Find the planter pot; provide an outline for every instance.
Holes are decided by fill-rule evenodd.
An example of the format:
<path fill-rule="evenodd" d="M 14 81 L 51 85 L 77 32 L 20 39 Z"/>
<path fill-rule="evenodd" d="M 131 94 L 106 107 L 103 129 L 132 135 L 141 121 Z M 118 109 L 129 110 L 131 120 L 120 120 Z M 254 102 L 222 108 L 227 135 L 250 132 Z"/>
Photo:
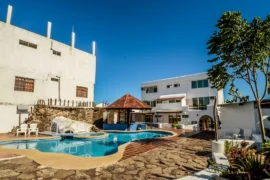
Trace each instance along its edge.
<path fill-rule="evenodd" d="M 212 153 L 224 153 L 224 141 L 214 141 L 216 140 L 212 141 Z"/>

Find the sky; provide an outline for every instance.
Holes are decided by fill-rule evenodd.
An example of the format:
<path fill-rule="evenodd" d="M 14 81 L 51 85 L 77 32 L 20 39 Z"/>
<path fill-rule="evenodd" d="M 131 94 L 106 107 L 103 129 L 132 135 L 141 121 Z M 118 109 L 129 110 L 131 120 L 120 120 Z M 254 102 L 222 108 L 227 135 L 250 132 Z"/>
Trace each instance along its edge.
<path fill-rule="evenodd" d="M 202 72 L 206 72 L 212 65 L 206 61 L 210 58 L 207 54 L 206 43 L 214 31 L 218 20 L 224 11 L 241 11 L 243 15 L 247 20 L 251 20 L 255 15 L 264 18 L 270 13 L 270 0 L 199 0 L 45 0 L 0 0 L 0 20 L 5 22 L 7 6 L 12 4 L 13 10 L 11 24 L 34 32 L 46 36 L 47 21 L 52 21 L 52 39 L 65 43 L 70 45 L 72 26 L 76 34 L 76 38 L 75 47 L 91 53 L 91 45 L 92 41 L 96 41 L 96 66 L 95 101 L 97 103 L 104 101 L 111 103 L 128 92 L 141 100 L 141 84 L 142 82 Z M 237 82 L 237 86 L 242 94 L 251 96 L 251 92 L 244 82 Z M 227 91 L 224 92 L 226 97 Z"/>

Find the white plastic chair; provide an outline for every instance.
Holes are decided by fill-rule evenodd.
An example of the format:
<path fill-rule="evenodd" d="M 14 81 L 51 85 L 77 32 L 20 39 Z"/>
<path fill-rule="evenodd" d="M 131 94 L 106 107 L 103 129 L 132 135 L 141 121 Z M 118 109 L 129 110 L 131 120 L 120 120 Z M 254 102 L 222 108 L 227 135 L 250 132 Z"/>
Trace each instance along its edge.
<path fill-rule="evenodd" d="M 28 130 L 28 135 L 30 136 L 31 133 L 36 133 L 36 137 L 38 134 L 38 130 L 40 129 L 37 128 L 37 124 L 30 124 L 30 128 Z"/>
<path fill-rule="evenodd" d="M 21 124 L 19 129 L 17 129 L 17 131 L 16 135 L 18 136 L 20 134 L 24 133 L 26 137 L 28 125 L 26 124 Z"/>

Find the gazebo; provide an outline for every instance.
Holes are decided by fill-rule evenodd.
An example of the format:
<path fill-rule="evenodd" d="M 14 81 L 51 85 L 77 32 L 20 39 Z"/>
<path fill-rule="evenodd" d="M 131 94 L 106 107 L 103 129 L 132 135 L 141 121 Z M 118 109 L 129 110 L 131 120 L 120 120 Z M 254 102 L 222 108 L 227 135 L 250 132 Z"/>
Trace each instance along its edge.
<path fill-rule="evenodd" d="M 118 122 L 120 119 L 120 113 L 123 112 L 121 113 L 125 112 L 125 119 L 126 123 L 128 126 L 129 127 L 132 116 L 131 117 L 132 110 L 150 110 L 150 113 L 152 108 L 152 107 L 144 103 L 138 99 L 133 96 L 129 94 L 127 94 L 121 97 L 121 98 L 117 100 L 107 107 L 106 108 L 107 111 L 118 111 Z"/>

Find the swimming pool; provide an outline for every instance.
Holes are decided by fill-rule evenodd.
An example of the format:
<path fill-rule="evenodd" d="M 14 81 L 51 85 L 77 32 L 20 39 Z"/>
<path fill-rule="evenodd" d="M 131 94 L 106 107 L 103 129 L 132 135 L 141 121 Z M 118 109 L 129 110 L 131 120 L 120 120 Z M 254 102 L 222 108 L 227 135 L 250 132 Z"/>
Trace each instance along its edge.
<path fill-rule="evenodd" d="M 143 131 L 141 132 L 108 132 L 108 136 L 103 138 L 98 139 L 80 138 L 67 138 L 63 140 L 60 138 L 53 139 L 31 140 L 20 140 L 4 142 L 0 142 L 0 146 L 4 148 L 13 149 L 35 149 L 44 152 L 62 153 L 67 154 L 78 156 L 87 157 L 94 157 L 105 156 L 116 153 L 118 151 L 118 147 L 123 144 L 136 140 L 154 138 L 158 138 L 173 135 L 169 132 L 159 131 Z"/>

